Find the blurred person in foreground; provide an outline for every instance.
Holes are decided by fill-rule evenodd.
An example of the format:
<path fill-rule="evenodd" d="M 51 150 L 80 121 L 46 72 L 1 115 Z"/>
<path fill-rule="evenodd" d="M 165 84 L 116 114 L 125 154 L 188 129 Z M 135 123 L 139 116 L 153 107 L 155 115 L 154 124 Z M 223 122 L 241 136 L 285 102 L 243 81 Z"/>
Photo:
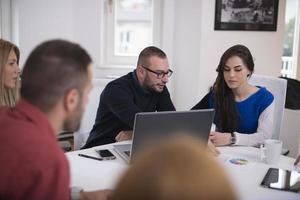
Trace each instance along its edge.
<path fill-rule="evenodd" d="M 119 181 L 114 192 L 111 197 L 112 200 L 130 200 L 134 199 L 153 200 L 198 200 L 202 199 L 209 200 L 217 199 L 228 200 L 236 200 L 237 197 L 226 175 L 219 164 L 215 159 L 198 140 L 188 136 L 180 136 L 160 144 L 151 149 L 145 151 L 138 155 L 132 166 L 128 170 Z"/>

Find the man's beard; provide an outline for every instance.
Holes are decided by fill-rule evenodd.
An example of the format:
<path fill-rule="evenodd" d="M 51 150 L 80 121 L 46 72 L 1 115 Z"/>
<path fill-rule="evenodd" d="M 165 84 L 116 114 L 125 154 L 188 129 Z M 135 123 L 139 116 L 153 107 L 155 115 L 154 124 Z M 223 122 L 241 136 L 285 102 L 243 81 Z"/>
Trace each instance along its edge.
<path fill-rule="evenodd" d="M 81 119 L 83 115 L 82 101 L 82 97 L 78 103 L 77 107 L 69 116 L 64 122 L 63 125 L 63 130 L 66 131 L 74 132 L 78 130 L 79 130 L 80 126 Z"/>
<path fill-rule="evenodd" d="M 153 92 L 161 92 L 156 89 L 154 83 L 153 85 L 149 77 L 148 78 L 148 74 L 145 78 L 143 85 L 143 88 L 148 91 Z"/>

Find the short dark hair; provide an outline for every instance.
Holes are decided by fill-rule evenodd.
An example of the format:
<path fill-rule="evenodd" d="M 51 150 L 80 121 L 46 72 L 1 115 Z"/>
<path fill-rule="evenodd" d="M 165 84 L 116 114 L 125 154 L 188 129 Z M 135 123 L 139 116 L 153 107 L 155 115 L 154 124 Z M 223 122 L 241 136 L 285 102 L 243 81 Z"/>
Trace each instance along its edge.
<path fill-rule="evenodd" d="M 166 54 L 160 49 L 154 46 L 150 46 L 145 48 L 140 52 L 137 63 L 137 66 L 145 65 L 148 66 L 149 64 L 149 58 L 153 56 L 156 56 L 163 59 L 167 58 Z"/>
<path fill-rule="evenodd" d="M 47 41 L 37 46 L 30 54 L 25 64 L 22 74 L 21 97 L 25 99 L 46 113 L 53 108 L 60 98 L 73 88 L 76 88 L 81 93 L 87 80 L 88 68 L 89 65 L 92 61 L 88 53 L 80 46 L 74 43 L 62 40 L 50 40 L 52 41 Z"/>

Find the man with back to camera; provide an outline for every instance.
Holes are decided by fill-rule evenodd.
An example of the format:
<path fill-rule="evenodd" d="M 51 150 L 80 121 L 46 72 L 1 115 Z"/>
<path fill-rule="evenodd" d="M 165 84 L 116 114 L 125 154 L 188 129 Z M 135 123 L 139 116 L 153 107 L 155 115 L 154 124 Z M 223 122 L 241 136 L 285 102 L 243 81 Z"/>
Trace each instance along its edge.
<path fill-rule="evenodd" d="M 1 143 L 0 148 L 0 193 L 0 199 L 8 199 L 12 200 L 16 199 L 45 200 L 70 200 L 70 175 L 68 163 L 64 153 L 58 145 L 56 137 L 61 130 L 76 131 L 79 127 L 81 118 L 88 101 L 88 95 L 92 87 L 91 58 L 83 48 L 76 44 L 61 40 L 53 40 L 41 44 L 35 48 L 29 56 L 25 64 L 22 75 L 21 99 L 15 108 L 10 108 L 2 107 L 0 110 L 0 139 Z M 82 192 L 71 192 L 73 199 L 105 199 L 109 191 Z"/>
<path fill-rule="evenodd" d="M 136 69 L 128 74 L 108 83 L 100 97 L 100 101 L 96 117 L 95 123 L 91 131 L 88 139 L 83 148 L 89 148 L 91 147 L 132 138 L 132 131 L 134 123 L 135 114 L 141 112 L 166 111 L 175 111 L 175 108 L 171 100 L 166 84 L 172 74 L 166 54 L 160 49 L 153 46 L 149 46 L 142 50 L 138 58 Z"/>

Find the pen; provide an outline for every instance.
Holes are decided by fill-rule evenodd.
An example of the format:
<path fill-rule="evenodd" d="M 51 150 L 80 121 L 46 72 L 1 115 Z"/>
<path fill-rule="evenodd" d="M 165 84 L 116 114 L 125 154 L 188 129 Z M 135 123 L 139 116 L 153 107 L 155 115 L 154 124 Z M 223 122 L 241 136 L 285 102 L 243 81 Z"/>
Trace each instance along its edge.
<path fill-rule="evenodd" d="M 79 154 L 77 155 L 83 157 L 97 160 L 101 161 L 104 159 L 100 158 L 91 156 L 83 154 Z"/>

